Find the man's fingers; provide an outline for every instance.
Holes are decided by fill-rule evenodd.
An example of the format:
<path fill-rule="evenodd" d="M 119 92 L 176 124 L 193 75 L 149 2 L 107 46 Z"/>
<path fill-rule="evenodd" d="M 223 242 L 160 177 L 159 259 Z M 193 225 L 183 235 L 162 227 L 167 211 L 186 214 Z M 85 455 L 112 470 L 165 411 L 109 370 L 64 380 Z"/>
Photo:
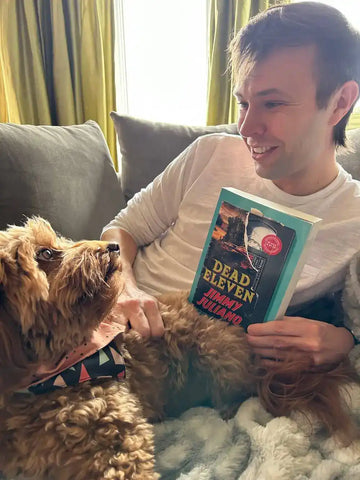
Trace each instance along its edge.
<path fill-rule="evenodd" d="M 126 327 L 127 326 L 128 326 L 129 321 L 127 315 L 123 314 L 120 308 L 116 308 L 116 310 L 114 310 L 114 320 L 118 323 Z"/>
<path fill-rule="evenodd" d="M 157 299 L 150 298 L 140 302 L 132 300 L 128 302 L 128 314 L 130 323 L 133 329 L 139 332 L 143 337 L 156 336 L 162 336 L 164 332 L 164 325 L 160 314 Z"/>
<path fill-rule="evenodd" d="M 134 289 L 129 292 L 123 291 L 119 297 L 116 305 L 113 311 L 118 322 L 124 325 L 130 324 L 132 328 L 144 337 L 157 336 L 162 336 L 164 333 L 164 326 L 159 309 L 158 300 L 155 298 L 138 289 Z"/>
<path fill-rule="evenodd" d="M 248 329 L 248 333 L 253 336 L 274 336 L 283 335 L 292 336 L 296 336 L 302 333 L 303 328 L 294 321 L 289 319 L 297 317 L 285 317 L 281 320 L 275 320 L 268 322 L 260 323 L 256 323 L 249 325 Z M 297 331 L 301 327 L 301 332 Z"/>
<path fill-rule="evenodd" d="M 164 333 L 164 326 L 157 301 L 156 302 L 144 301 L 144 313 L 148 321 L 150 329 L 150 336 L 161 337 Z"/>
<path fill-rule="evenodd" d="M 287 336 L 286 335 L 280 336 L 259 336 L 251 335 L 247 334 L 247 340 L 249 344 L 253 349 L 258 348 L 274 348 L 278 350 L 285 350 L 296 349 L 303 352 L 316 353 L 319 349 L 319 340 L 315 337 Z"/>
<path fill-rule="evenodd" d="M 261 337 L 270 336 L 285 336 L 288 338 L 292 337 L 295 339 L 300 337 L 305 338 L 313 338 L 317 339 L 322 337 L 329 325 L 324 322 L 320 322 L 316 320 L 306 319 L 298 317 L 291 317 L 285 316 L 281 319 L 262 323 L 251 324 L 248 328 L 248 333 L 252 336 L 263 336 Z"/>
<path fill-rule="evenodd" d="M 275 348 L 279 350 L 286 349 L 294 347 L 298 347 L 302 340 L 297 337 L 277 336 L 256 336 L 247 334 L 247 340 L 250 346 L 254 348 L 270 348 L 274 349 Z"/>
<path fill-rule="evenodd" d="M 126 325 L 129 322 L 132 328 L 144 337 L 157 336 L 162 336 L 164 332 L 164 325 L 159 310 L 158 304 L 156 299 L 151 298 L 140 301 L 137 299 L 131 299 L 123 300 L 117 304 L 116 311 L 119 318 L 119 322 Z"/>
<path fill-rule="evenodd" d="M 135 313 L 131 313 L 129 316 L 129 322 L 132 328 L 138 332 L 141 336 L 146 337 L 146 338 L 151 336 L 151 330 L 148 319 L 147 318 L 142 309 L 140 309 Z"/>

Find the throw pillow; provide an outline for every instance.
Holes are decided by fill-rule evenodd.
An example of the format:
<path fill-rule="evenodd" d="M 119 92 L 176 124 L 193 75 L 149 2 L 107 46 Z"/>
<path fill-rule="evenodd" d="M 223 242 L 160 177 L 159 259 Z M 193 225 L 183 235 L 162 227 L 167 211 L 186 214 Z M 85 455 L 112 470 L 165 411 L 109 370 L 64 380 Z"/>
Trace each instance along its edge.
<path fill-rule="evenodd" d="M 223 132 L 237 134 L 237 124 L 210 126 L 192 126 L 177 125 L 166 123 L 154 122 L 119 114 L 115 112 L 110 113 L 116 130 L 122 156 L 121 161 L 122 168 L 121 173 L 122 189 L 127 200 L 142 188 L 149 184 L 165 167 L 199 136 L 212 133 Z"/>
<path fill-rule="evenodd" d="M 55 230 L 65 236 L 78 240 L 83 238 L 98 239 L 102 228 L 125 204 L 120 185 L 105 139 L 99 126 L 93 120 L 81 125 L 65 126 L 42 126 L 7 124 L 0 124 L 0 229 L 5 229 L 8 224 L 18 224 L 24 222 L 26 216 L 39 215 L 50 221 Z"/>

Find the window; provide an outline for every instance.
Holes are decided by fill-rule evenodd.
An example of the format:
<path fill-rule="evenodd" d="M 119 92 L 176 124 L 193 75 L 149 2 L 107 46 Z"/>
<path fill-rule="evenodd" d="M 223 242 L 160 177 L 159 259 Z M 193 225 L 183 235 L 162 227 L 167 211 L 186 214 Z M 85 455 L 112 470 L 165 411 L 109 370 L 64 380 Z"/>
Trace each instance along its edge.
<path fill-rule="evenodd" d="M 207 24 L 208 2 L 204 0 L 199 1 L 189 0 L 117 0 L 116 5 L 116 15 L 117 27 L 116 42 L 117 108 L 118 112 L 158 121 L 189 124 L 205 124 L 206 120 L 207 85 L 207 37 Z"/>

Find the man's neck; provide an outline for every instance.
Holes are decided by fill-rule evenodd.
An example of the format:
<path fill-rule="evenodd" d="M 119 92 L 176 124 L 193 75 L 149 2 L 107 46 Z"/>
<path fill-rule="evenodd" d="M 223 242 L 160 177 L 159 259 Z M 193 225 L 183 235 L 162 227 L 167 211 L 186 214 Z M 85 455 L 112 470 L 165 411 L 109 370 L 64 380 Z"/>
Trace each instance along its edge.
<path fill-rule="evenodd" d="M 273 180 L 273 183 L 279 188 L 286 193 L 297 196 L 305 196 L 313 194 L 325 188 L 333 182 L 337 178 L 339 171 L 338 165 L 334 157 L 334 160 L 317 169 L 311 170 L 305 175 L 301 172 L 288 178 L 277 180 Z"/>

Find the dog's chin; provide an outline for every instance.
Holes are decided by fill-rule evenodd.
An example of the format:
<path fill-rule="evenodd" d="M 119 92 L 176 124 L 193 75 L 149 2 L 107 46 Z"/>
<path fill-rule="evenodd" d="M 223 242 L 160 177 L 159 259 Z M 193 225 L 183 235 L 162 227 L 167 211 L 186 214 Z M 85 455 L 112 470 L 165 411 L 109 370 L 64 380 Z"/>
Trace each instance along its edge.
<path fill-rule="evenodd" d="M 111 252 L 109 256 L 109 262 L 106 271 L 105 275 L 104 280 L 107 283 L 113 276 L 117 271 L 120 272 L 121 270 L 121 264 L 119 254 L 116 252 Z"/>
<path fill-rule="evenodd" d="M 107 269 L 104 279 L 105 282 L 108 283 L 114 275 L 117 270 L 118 272 L 118 267 L 111 262 L 110 263 Z"/>

